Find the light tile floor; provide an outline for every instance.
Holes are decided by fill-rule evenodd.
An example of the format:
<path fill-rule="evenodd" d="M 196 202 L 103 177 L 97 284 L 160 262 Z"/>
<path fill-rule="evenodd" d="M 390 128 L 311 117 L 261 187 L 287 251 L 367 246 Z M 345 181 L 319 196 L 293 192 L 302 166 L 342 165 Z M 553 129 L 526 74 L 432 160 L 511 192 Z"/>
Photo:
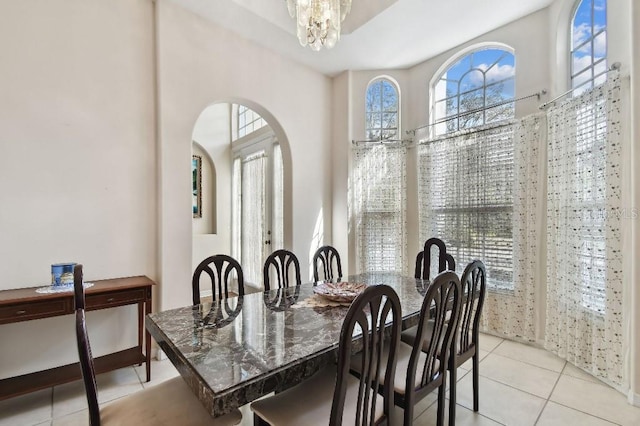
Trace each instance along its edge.
<path fill-rule="evenodd" d="M 480 375 L 480 409 L 478 413 L 472 412 L 472 381 L 469 372 L 470 362 L 463 365 L 458 372 L 458 403 L 456 409 L 456 423 L 461 426 L 470 425 L 586 425 L 640 425 L 640 409 L 629 405 L 623 395 L 600 382 L 588 374 L 544 350 L 483 334 L 480 343 L 481 350 Z M 31 425 L 72 426 L 89 424 L 83 384 L 78 381 L 0 402 L 0 426 L 27 426 Z M 102 404 L 154 385 L 179 374 L 168 360 L 152 362 L 152 382 L 144 383 L 144 367 L 126 368 L 98 376 L 99 397 Z M 414 425 L 419 426 L 435 425 L 437 404 L 435 392 L 421 401 L 415 408 Z M 249 407 L 241 408 L 243 415 L 242 426 L 253 425 L 253 419 Z M 401 420 L 402 412 L 396 409 L 393 420 Z"/>

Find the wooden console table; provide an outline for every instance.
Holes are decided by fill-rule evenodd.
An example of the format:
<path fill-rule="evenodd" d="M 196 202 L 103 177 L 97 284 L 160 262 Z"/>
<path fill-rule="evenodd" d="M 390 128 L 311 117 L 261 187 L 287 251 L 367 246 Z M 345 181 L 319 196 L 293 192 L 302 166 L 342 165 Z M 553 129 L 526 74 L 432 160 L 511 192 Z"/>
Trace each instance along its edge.
<path fill-rule="evenodd" d="M 151 341 L 149 333 L 144 326 L 145 315 L 151 313 L 152 301 L 152 287 L 155 283 L 145 276 L 131 277 L 92 281 L 93 285 L 85 290 L 86 310 L 97 310 L 134 304 L 138 304 L 138 345 L 134 347 L 99 357 L 94 359 L 96 374 L 142 363 L 146 363 L 146 380 L 150 382 L 150 357 Z M 5 324 L 70 314 L 74 313 L 73 291 L 48 294 L 35 293 L 37 287 L 0 291 L 0 324 Z M 0 380 L 0 400 L 76 380 L 81 378 L 79 362 L 46 370 Z"/>

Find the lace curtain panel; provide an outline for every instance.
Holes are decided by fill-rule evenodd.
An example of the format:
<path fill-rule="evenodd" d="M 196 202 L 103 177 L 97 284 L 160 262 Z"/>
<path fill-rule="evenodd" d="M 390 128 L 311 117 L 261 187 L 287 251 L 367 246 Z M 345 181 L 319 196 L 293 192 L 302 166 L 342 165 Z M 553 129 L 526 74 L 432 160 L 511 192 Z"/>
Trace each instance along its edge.
<path fill-rule="evenodd" d="M 351 183 L 351 214 L 355 228 L 355 245 L 359 271 L 406 271 L 406 166 L 407 148 L 401 144 L 374 144 L 361 146 L 355 145 L 353 149 Z"/>
<path fill-rule="evenodd" d="M 241 164 L 241 194 L 240 198 L 241 210 L 241 253 L 239 261 L 243 268 L 245 282 L 259 286 L 262 281 L 262 273 L 264 253 L 264 246 L 263 242 L 264 232 L 263 226 L 265 222 L 264 213 L 265 176 L 266 158 L 264 152 L 260 152 L 244 159 Z"/>
<path fill-rule="evenodd" d="M 607 83 L 577 97 L 568 100 L 548 111 L 547 244 L 547 301 L 545 339 L 545 347 L 575 365 L 612 384 L 624 385 L 622 296 L 623 286 L 621 231 L 621 219 L 625 213 L 621 208 L 621 143 L 620 79 L 616 77 Z"/>
<path fill-rule="evenodd" d="M 488 290 L 482 320 L 484 330 L 507 337 L 530 341 L 535 339 L 534 309 L 538 243 L 535 230 L 538 215 L 536 209 L 539 193 L 538 162 L 541 115 L 506 124 L 457 133 L 421 143 L 418 153 L 418 181 L 420 233 L 421 242 L 433 236 L 441 238 L 456 261 L 457 272 L 461 273 L 469 262 L 475 259 L 482 259 L 487 268 Z"/>

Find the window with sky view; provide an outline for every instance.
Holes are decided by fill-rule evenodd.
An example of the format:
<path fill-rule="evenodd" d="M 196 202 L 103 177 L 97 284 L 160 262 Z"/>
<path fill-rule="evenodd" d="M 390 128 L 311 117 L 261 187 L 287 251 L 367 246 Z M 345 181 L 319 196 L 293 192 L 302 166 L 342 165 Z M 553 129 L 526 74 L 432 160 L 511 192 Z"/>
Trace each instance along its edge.
<path fill-rule="evenodd" d="M 515 109 L 513 102 L 508 102 L 515 98 L 515 57 L 511 52 L 497 48 L 488 48 L 475 51 L 468 54 L 460 59 L 446 70 L 434 86 L 433 127 L 436 135 L 472 128 L 478 126 L 497 122 L 514 117 Z"/>
<path fill-rule="evenodd" d="M 607 49 L 606 24 L 606 0 L 583 0 L 577 6 L 572 23 L 571 52 L 571 87 L 574 91 L 575 96 L 595 86 L 602 84 L 606 79 L 607 61 L 606 57 Z"/>

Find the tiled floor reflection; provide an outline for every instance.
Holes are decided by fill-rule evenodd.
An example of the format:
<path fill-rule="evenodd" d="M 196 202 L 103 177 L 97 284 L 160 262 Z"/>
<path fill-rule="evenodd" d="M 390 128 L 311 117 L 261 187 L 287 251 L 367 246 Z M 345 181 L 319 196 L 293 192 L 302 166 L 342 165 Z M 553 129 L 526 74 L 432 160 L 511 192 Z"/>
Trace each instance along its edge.
<path fill-rule="evenodd" d="M 472 412 L 471 364 L 464 364 L 458 373 L 458 396 L 456 414 L 456 425 L 515 425 L 519 426 L 536 425 L 640 425 L 640 409 L 629 405 L 623 395 L 600 382 L 588 374 L 544 350 L 486 335 L 481 336 L 480 389 L 480 409 L 478 413 Z M 89 424 L 83 384 L 78 381 L 0 402 L 0 426 L 28 426 L 32 425 L 83 426 Z M 157 384 L 178 374 L 169 360 L 152 362 L 152 382 L 144 383 L 144 367 L 131 367 L 104 374 L 98 376 L 100 403 L 105 403 Z M 436 397 L 434 393 L 416 405 L 414 426 L 435 425 L 436 413 Z M 243 426 L 253 425 L 253 420 L 249 407 L 245 406 L 241 410 L 243 414 Z M 396 410 L 393 420 L 402 420 L 402 411 Z"/>

